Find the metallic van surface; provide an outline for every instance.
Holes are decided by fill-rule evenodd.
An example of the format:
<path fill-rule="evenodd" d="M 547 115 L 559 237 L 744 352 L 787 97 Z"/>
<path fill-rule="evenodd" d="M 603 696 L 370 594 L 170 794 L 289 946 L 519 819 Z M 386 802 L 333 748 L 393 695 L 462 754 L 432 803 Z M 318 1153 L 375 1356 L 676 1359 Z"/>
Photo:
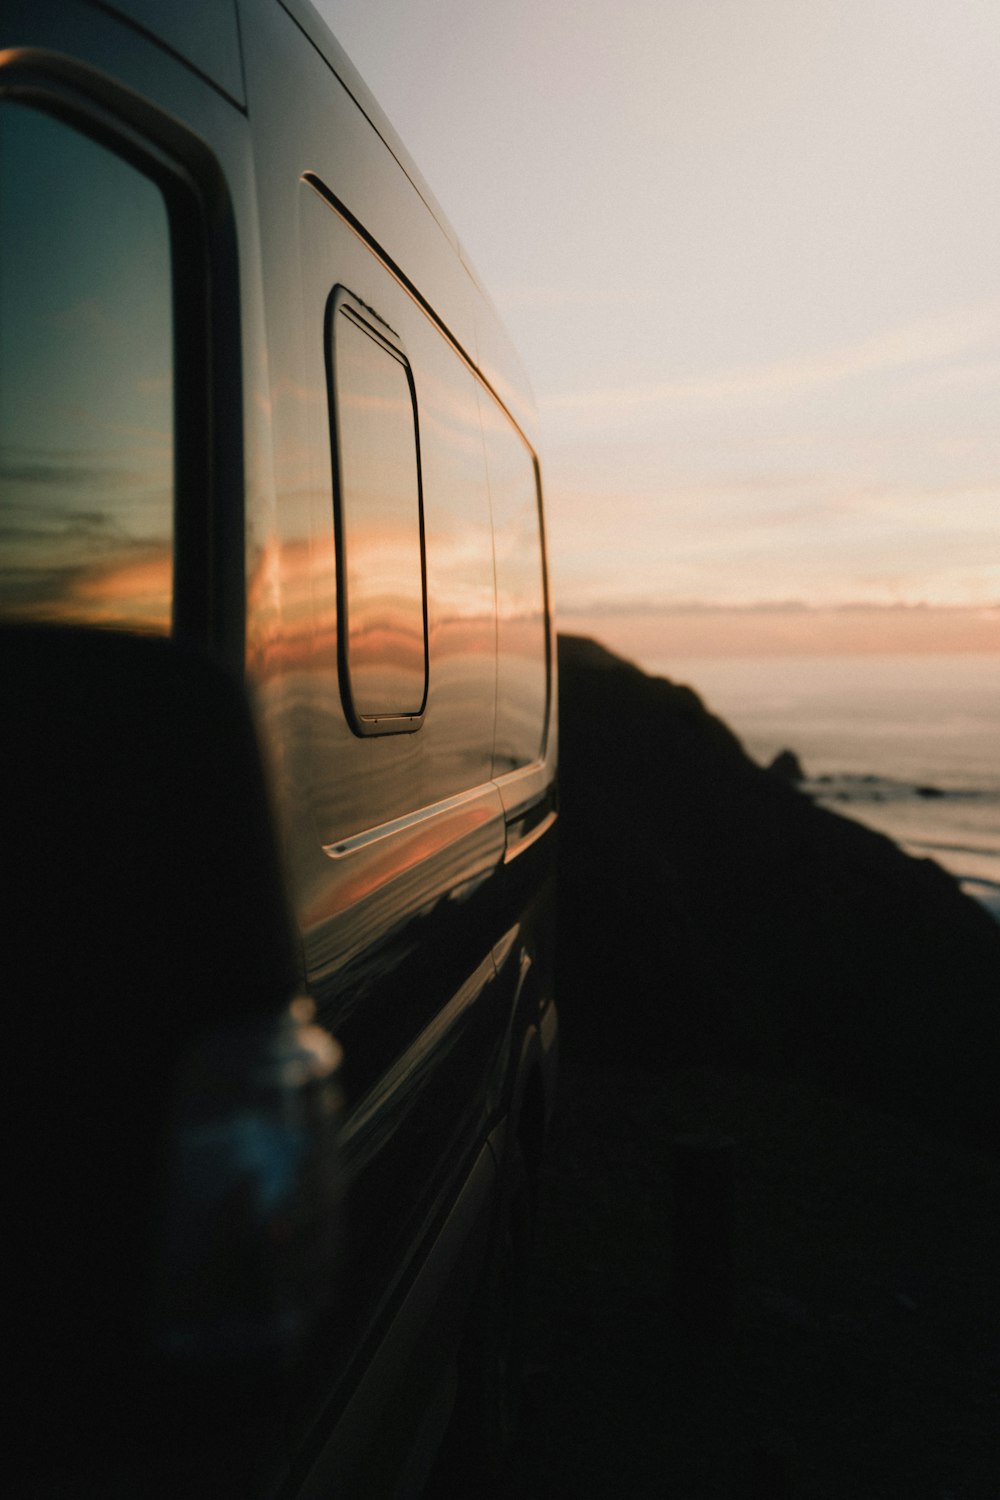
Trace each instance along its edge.
<path fill-rule="evenodd" d="M 277 575 L 280 600 L 279 648 L 261 656 L 255 681 L 273 742 L 281 745 L 291 872 L 308 981 L 323 1020 L 344 1047 L 348 1114 L 344 1137 L 349 1196 L 349 1303 L 328 1354 L 301 1395 L 304 1410 L 316 1410 L 344 1355 L 384 1322 L 408 1283 L 419 1244 L 470 1167 L 469 1148 L 503 1102 L 512 1028 L 526 1025 L 525 966 L 545 989 L 544 914 L 524 910 L 505 964 L 495 962 L 512 875 L 504 862 L 508 839 L 503 794 L 493 779 L 493 723 L 497 686 L 492 503 L 484 455 L 483 404 L 500 411 L 474 365 L 478 323 L 489 316 L 450 239 L 382 137 L 371 130 L 327 61 L 304 40 L 283 9 L 247 0 L 243 7 L 249 116 L 254 134 L 267 307 L 276 525 L 260 563 Z M 345 716 L 338 679 L 338 620 L 324 311 L 336 285 L 388 327 L 411 365 L 418 409 L 426 560 L 428 656 L 427 704 L 419 732 L 359 740 Z M 269 85 L 277 66 L 289 77 L 303 117 L 301 134 L 287 130 L 284 102 Z M 535 761 L 534 798 L 552 781 L 552 763 Z M 544 838 L 534 859 L 551 859 Z"/>
<path fill-rule="evenodd" d="M 169 48 L 222 90 L 237 104 L 245 104 L 236 0 L 209 0 L 210 3 L 165 5 L 159 0 L 108 0 L 109 7 Z"/>
<path fill-rule="evenodd" d="M 319 1459 L 340 1476 L 340 1446 L 370 1442 L 345 1433 L 360 1400 L 376 1428 L 378 1402 L 418 1403 L 447 1371 L 482 1261 L 505 1168 L 496 1143 L 531 1120 L 533 1152 L 550 1102 L 555 1048 L 551 938 L 556 746 L 556 689 L 530 388 L 495 314 L 463 260 L 456 237 L 386 121 L 316 14 L 301 0 L 234 0 L 181 8 L 140 0 L 108 5 L 69 0 L 42 7 L 10 0 L 0 22 L 0 89 L 70 122 L 165 183 L 171 211 L 188 226 L 178 294 L 199 307 L 185 323 L 200 373 L 177 393 L 179 526 L 174 571 L 184 587 L 186 632 L 247 683 L 271 789 L 304 985 L 343 1052 L 346 1247 L 337 1297 L 300 1365 L 285 1443 L 267 1458 L 272 1492 L 296 1495 Z M 327 311 L 337 287 L 406 358 L 416 408 L 426 604 L 426 683 L 414 732 L 362 735 L 344 703 L 335 498 L 338 431 L 330 379 Z M 424 1388 L 399 1394 L 399 1328 L 406 1326 L 410 1359 L 434 1318 L 451 1332 L 427 1353 Z M 525 570 L 498 625 L 498 545 L 527 548 Z M 507 471 L 516 475 L 516 503 L 503 501 Z M 232 859 L 247 857 L 235 822 Z"/>

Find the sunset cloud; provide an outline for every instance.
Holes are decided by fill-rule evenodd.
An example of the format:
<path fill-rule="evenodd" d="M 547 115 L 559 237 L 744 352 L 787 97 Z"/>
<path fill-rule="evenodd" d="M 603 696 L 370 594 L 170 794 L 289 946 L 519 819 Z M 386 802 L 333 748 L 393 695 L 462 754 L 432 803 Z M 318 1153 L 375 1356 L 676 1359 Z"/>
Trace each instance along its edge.
<path fill-rule="evenodd" d="M 993 624 L 976 619 L 1000 598 L 1000 300 L 996 274 L 1000 227 L 1000 181 L 991 144 L 1000 134 L 1000 9 L 990 0 L 943 9 L 935 0 L 713 0 L 712 5 L 510 0 L 501 10 L 450 0 L 319 0 L 451 215 L 462 246 L 492 292 L 540 399 L 542 472 L 555 603 L 575 621 L 588 606 L 620 621 L 633 602 L 659 617 L 672 604 L 674 630 L 712 630 L 711 650 L 816 648 L 824 633 L 834 649 L 871 650 L 863 624 L 922 650 L 945 638 L 982 650 Z"/>
<path fill-rule="evenodd" d="M 783 399 L 814 389 L 854 380 L 872 374 L 914 369 L 957 359 L 969 350 L 1000 337 L 1000 299 L 981 306 L 917 320 L 828 351 L 698 377 L 542 395 L 539 404 L 543 412 L 556 411 L 606 412 L 610 420 L 622 408 L 662 407 L 677 404 L 729 405 L 735 402 Z M 969 380 L 968 365 L 933 372 L 938 382 Z M 976 367 L 980 383 L 988 383 L 989 373 L 998 369 L 994 362 Z"/>
<path fill-rule="evenodd" d="M 927 605 L 880 605 L 858 600 L 823 608 L 797 601 L 763 602 L 743 607 L 691 602 L 674 606 L 566 611 L 562 627 L 568 631 L 595 637 L 627 657 L 643 662 L 713 658 L 725 660 L 780 656 L 939 655 L 1000 652 L 1000 600 L 988 608 L 968 609 Z"/>

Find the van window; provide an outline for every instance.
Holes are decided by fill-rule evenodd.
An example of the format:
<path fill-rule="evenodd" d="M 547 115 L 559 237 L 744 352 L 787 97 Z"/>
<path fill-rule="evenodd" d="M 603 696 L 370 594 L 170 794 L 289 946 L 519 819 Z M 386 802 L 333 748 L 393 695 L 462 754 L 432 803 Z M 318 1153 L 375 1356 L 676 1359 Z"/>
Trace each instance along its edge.
<path fill-rule="evenodd" d="M 173 352 L 170 237 L 165 201 L 156 185 L 120 158 L 69 126 L 27 106 L 4 101 L 0 113 L 0 618 L 106 627 L 140 632 L 169 633 L 173 584 Z"/>
<path fill-rule="evenodd" d="M 535 761 L 543 754 L 547 707 L 548 673 L 546 599 L 541 526 L 536 471 L 532 454 L 507 417 L 492 403 L 483 411 L 494 534 L 497 607 L 497 704 L 494 773 L 499 775 Z"/>
<path fill-rule="evenodd" d="M 354 301 L 337 289 L 329 322 L 328 368 L 330 372 L 334 458 L 341 688 L 348 717 L 357 733 L 386 733 L 418 729 L 425 702 L 427 683 L 425 575 L 416 411 L 411 372 L 403 352 L 355 309 Z"/>

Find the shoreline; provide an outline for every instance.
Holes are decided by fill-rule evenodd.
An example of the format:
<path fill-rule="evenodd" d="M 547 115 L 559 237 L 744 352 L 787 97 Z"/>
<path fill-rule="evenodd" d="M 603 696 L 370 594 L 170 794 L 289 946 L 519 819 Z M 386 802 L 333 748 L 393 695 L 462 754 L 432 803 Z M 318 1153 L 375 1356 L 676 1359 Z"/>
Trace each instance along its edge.
<path fill-rule="evenodd" d="M 805 777 L 798 789 L 814 803 L 888 837 L 910 858 L 933 860 L 959 883 L 961 889 L 1000 922 L 1000 793 L 989 790 L 971 790 L 912 784 L 870 774 L 834 776 Z"/>

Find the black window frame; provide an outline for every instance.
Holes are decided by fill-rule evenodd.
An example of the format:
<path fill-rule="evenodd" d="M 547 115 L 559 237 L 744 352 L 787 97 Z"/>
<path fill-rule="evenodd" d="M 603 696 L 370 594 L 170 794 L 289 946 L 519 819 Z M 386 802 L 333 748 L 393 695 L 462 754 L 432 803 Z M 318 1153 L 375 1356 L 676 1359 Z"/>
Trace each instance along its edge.
<path fill-rule="evenodd" d="M 377 313 L 341 284 L 336 285 L 327 300 L 324 333 L 333 496 L 332 507 L 336 563 L 338 679 L 346 719 L 355 735 L 364 737 L 417 732 L 424 722 L 430 686 L 426 549 L 423 484 L 418 401 L 412 366 L 400 337 Z M 362 714 L 357 706 L 351 680 L 349 653 L 349 598 L 347 578 L 347 533 L 338 420 L 340 408 L 336 364 L 336 319 L 345 315 L 401 366 L 406 376 L 412 407 L 415 466 L 416 470 L 423 653 L 423 697 L 416 713 Z"/>

